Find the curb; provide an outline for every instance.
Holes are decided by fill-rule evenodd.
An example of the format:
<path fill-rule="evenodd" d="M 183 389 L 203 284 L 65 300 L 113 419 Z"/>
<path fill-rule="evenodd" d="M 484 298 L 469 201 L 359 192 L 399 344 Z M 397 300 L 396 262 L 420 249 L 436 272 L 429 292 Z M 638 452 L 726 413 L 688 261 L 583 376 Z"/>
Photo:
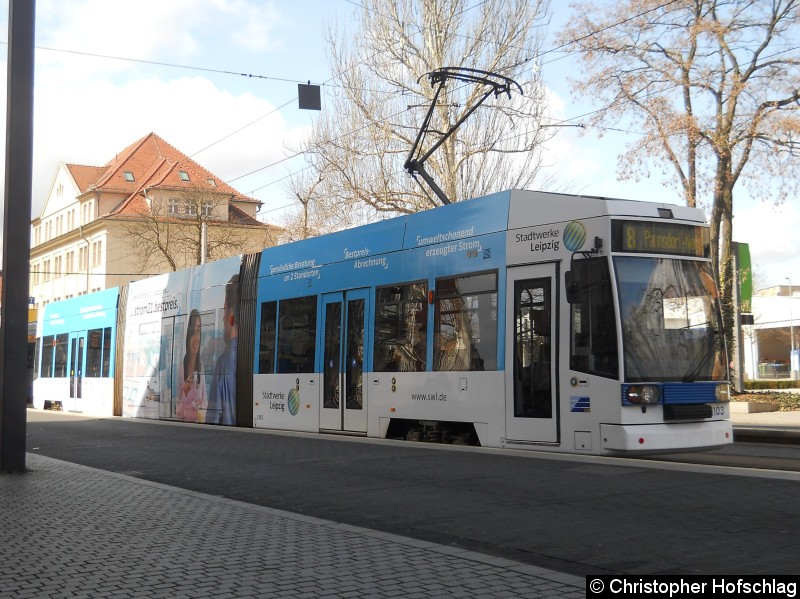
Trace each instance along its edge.
<path fill-rule="evenodd" d="M 793 428 L 785 428 L 778 426 L 748 426 L 733 427 L 733 442 L 754 442 L 780 444 L 800 444 L 800 430 Z"/>

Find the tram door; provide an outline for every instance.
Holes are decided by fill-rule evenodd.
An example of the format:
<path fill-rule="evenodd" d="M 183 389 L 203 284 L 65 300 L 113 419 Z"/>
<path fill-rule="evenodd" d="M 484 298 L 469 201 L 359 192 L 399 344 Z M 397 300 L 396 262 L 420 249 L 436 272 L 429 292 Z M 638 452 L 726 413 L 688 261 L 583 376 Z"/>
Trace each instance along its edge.
<path fill-rule="evenodd" d="M 364 355 L 367 345 L 366 328 L 368 292 L 365 288 L 323 295 L 323 319 L 322 328 L 323 342 L 322 395 L 320 425 L 321 429 L 363 433 L 367 432 L 367 405 L 363 382 Z"/>
<path fill-rule="evenodd" d="M 78 400 L 82 399 L 82 381 L 84 374 L 85 351 L 86 341 L 86 332 L 69 333 L 69 341 L 70 355 L 69 362 L 70 398 L 72 405 L 67 408 L 71 411 L 79 411 L 79 405 Z"/>
<path fill-rule="evenodd" d="M 556 383 L 557 364 L 556 337 L 557 328 L 556 279 L 556 264 L 541 264 L 508 269 L 506 314 L 509 323 L 506 335 L 506 439 L 535 443 L 555 443 L 559 441 Z"/>
<path fill-rule="evenodd" d="M 162 325 L 159 369 L 162 374 L 161 385 L 161 400 L 159 418 L 175 418 L 180 397 L 180 392 L 183 381 L 178 380 L 181 362 L 185 352 L 185 314 L 180 316 L 163 318 Z"/>

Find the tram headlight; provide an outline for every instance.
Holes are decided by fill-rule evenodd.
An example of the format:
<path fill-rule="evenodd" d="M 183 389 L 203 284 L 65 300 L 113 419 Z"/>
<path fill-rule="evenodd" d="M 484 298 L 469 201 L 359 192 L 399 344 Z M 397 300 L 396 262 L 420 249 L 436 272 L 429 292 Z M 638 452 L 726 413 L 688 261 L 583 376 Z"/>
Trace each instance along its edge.
<path fill-rule="evenodd" d="M 727 383 L 723 383 L 716 386 L 715 392 L 716 400 L 719 402 L 730 402 L 730 385 Z"/>
<path fill-rule="evenodd" d="M 636 405 L 650 405 L 659 403 L 661 399 L 661 391 L 660 387 L 653 385 L 630 385 L 624 391 L 624 400 L 628 403 Z"/>

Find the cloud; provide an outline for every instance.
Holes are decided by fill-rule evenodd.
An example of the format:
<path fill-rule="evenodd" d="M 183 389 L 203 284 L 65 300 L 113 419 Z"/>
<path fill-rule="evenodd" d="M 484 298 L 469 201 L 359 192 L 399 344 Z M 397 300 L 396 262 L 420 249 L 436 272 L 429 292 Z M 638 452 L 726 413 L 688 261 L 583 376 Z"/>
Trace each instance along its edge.
<path fill-rule="evenodd" d="M 262 64 L 266 52 L 282 45 L 274 33 L 284 20 L 274 3 L 255 0 L 85 0 L 77 1 L 41 0 L 37 6 L 37 34 L 34 148 L 33 215 L 39 214 L 59 162 L 102 165 L 134 141 L 153 131 L 187 155 L 203 150 L 192 158 L 226 181 L 284 159 L 284 145 L 299 138 L 305 125 L 291 125 L 276 105 L 252 91 L 276 92 L 248 79 L 211 72 L 195 72 L 139 62 L 146 61 L 228 70 L 221 62 L 232 62 L 245 73 L 247 60 Z M 245 180 L 253 188 L 282 175 L 274 170 Z M 119 60 L 79 53 L 136 59 Z M 295 92 L 286 88 L 287 100 Z M 249 190 L 232 183 L 245 194 Z"/>
<path fill-rule="evenodd" d="M 250 2 L 243 0 L 219 0 L 212 3 L 225 18 L 232 18 L 233 22 L 226 39 L 232 44 L 240 46 L 252 51 L 261 51 L 280 46 L 280 37 L 275 35 L 275 30 L 280 28 L 284 22 L 284 18 L 273 2 Z"/>
<path fill-rule="evenodd" d="M 174 60 L 187 58 L 198 52 L 201 42 L 192 30 L 210 16 L 210 2 L 199 0 L 115 0 L 88 0 L 65 2 L 58 0 L 40 0 L 37 7 L 37 45 L 55 49 L 134 58 L 146 60 L 169 54 Z M 80 78 L 88 74 L 89 68 L 94 76 L 99 71 L 113 72 L 132 68 L 132 63 L 87 59 L 93 62 L 88 69 L 70 73 Z M 45 66 L 56 66 L 75 61 L 71 55 L 49 52 L 42 55 Z"/>
<path fill-rule="evenodd" d="M 44 80 L 37 89 L 34 153 L 34 214 L 40 210 L 59 161 L 102 166 L 128 145 L 152 131 L 188 155 L 203 150 L 193 158 L 226 181 L 282 159 L 284 141 L 298 135 L 272 104 L 249 93 L 234 95 L 202 77 L 182 77 L 171 80 L 152 78 L 132 79 L 121 85 L 102 79 L 67 91 Z M 254 120 L 255 124 L 207 149 L 203 149 Z"/>
<path fill-rule="evenodd" d="M 756 269 L 764 276 L 760 286 L 783 284 L 785 277 L 800 280 L 800 256 L 798 252 L 796 232 L 800 226 L 800 213 L 795 205 L 787 203 L 777 206 L 740 200 L 734 206 L 734 241 L 748 243 L 750 247 L 751 260 Z"/>

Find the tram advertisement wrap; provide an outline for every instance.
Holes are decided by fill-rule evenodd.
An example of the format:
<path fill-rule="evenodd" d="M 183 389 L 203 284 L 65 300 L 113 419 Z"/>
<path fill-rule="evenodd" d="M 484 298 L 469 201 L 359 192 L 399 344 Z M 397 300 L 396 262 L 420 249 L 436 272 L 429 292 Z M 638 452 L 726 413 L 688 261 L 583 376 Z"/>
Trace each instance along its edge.
<path fill-rule="evenodd" d="M 236 257 L 130 284 L 126 314 L 123 396 L 123 416 L 156 419 L 176 419 L 188 422 L 235 425 L 236 404 L 235 369 L 238 346 L 238 275 L 241 259 Z"/>
<path fill-rule="evenodd" d="M 793 598 L 797 597 L 797 588 L 800 577 L 796 575 L 778 576 L 733 576 L 729 575 L 721 576 L 677 576 L 604 575 L 600 576 L 586 576 L 586 596 L 600 599 L 612 597 L 640 597 L 644 596 L 676 598 L 701 597 L 750 597 Z"/>

